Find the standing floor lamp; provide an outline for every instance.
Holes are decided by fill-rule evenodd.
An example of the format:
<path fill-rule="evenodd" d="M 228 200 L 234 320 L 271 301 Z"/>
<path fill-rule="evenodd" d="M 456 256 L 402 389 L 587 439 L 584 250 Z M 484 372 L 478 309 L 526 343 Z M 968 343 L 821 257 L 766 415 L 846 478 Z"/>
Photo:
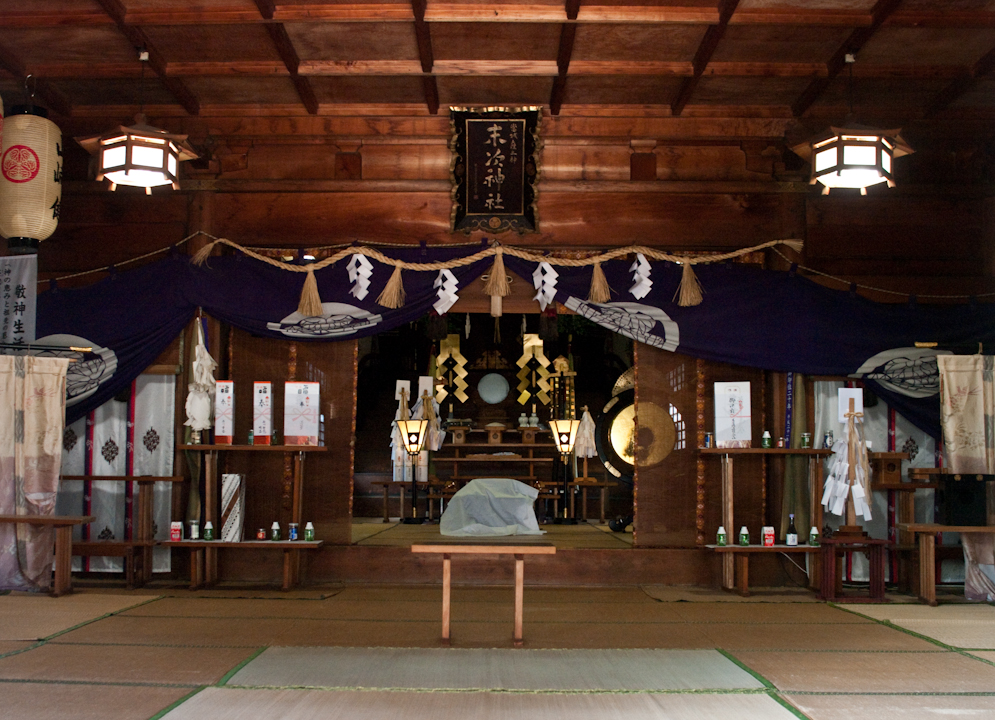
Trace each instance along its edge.
<path fill-rule="evenodd" d="M 417 462 L 417 458 L 425 443 L 428 424 L 428 419 L 404 419 L 395 421 L 402 437 L 405 449 L 410 457 L 412 472 L 411 476 L 412 482 L 412 516 L 408 518 L 402 518 L 401 522 L 405 524 L 423 524 L 426 518 L 417 516 L 417 480 L 415 467 Z"/>

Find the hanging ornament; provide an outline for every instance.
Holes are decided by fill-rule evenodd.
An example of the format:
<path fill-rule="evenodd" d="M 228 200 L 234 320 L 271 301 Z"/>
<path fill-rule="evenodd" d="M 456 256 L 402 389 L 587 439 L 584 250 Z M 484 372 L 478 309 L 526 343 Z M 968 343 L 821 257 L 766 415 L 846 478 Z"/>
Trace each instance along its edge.
<path fill-rule="evenodd" d="M 635 261 L 630 268 L 630 272 L 633 272 L 633 284 L 629 290 L 630 294 L 637 299 L 641 299 L 648 295 L 651 289 L 653 284 L 650 278 L 651 270 L 651 266 L 642 253 L 637 253 Z"/>
<path fill-rule="evenodd" d="M 470 339 L 469 338 L 471 327 L 470 315 L 471 314 L 467 313 L 465 319 L 465 331 L 464 335 L 466 339 Z"/>
<path fill-rule="evenodd" d="M 459 286 L 458 281 L 454 274 L 449 269 L 441 269 L 433 285 L 437 289 L 438 300 L 432 305 L 438 315 L 445 315 L 448 311 L 456 302 L 459 298 L 457 292 Z"/>
<path fill-rule="evenodd" d="M 552 266 L 546 262 L 540 262 L 533 274 L 533 282 L 536 289 L 537 293 L 533 299 L 539 302 L 541 310 L 545 310 L 548 305 L 554 300 L 556 292 L 556 285 L 558 274 Z"/>
<path fill-rule="evenodd" d="M 363 300 L 369 292 L 369 288 L 373 269 L 372 263 L 362 254 L 353 254 L 347 266 L 348 277 L 352 285 L 349 293 L 359 300 Z"/>
<path fill-rule="evenodd" d="M 61 208 L 62 138 L 60 129 L 48 119 L 45 109 L 30 105 L 14 106 L 3 124 L 2 146 L 0 150 L 0 234 L 7 238 L 10 254 L 37 254 L 38 242 L 49 238 L 57 227 Z"/>

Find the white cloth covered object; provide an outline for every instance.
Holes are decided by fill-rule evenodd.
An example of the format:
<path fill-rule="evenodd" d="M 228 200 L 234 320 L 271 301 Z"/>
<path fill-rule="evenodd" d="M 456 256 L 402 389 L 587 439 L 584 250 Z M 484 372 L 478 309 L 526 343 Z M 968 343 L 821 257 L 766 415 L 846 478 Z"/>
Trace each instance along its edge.
<path fill-rule="evenodd" d="M 445 536 L 466 536 L 471 537 L 517 535 L 534 535 L 545 534 L 539 528 L 533 505 L 538 496 L 538 490 L 519 481 L 507 478 L 484 478 L 471 481 L 452 497 L 440 520 L 440 533 Z"/>

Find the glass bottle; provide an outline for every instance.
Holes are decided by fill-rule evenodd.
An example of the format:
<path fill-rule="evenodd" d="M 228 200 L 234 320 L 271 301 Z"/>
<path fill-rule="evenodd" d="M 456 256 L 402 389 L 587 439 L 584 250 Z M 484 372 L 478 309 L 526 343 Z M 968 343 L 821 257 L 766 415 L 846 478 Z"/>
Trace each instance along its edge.
<path fill-rule="evenodd" d="M 786 535 L 786 545 L 791 546 L 797 546 L 798 542 L 798 536 L 794 521 L 794 514 L 789 514 L 789 523 Z"/>

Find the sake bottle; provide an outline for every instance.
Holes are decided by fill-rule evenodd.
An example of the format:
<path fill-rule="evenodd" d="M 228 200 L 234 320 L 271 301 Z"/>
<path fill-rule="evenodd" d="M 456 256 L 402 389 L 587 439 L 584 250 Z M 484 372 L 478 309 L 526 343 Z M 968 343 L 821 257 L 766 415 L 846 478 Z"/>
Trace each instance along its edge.
<path fill-rule="evenodd" d="M 794 514 L 789 514 L 789 523 L 786 535 L 786 545 L 791 546 L 797 546 L 798 542 L 798 536 L 794 521 Z"/>

